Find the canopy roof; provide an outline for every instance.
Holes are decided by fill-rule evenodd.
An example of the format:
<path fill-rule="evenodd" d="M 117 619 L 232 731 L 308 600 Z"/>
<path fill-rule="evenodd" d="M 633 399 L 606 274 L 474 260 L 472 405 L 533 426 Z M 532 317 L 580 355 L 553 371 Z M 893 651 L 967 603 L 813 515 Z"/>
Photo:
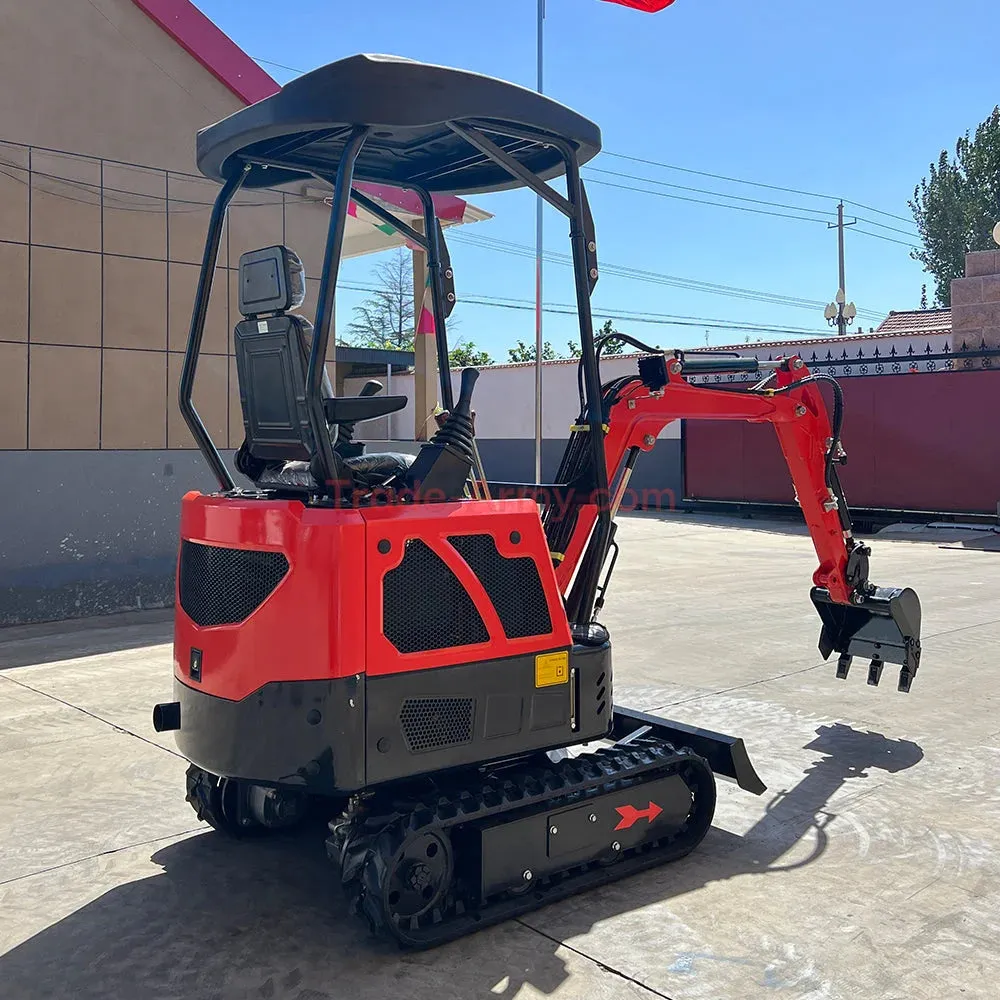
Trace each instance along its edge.
<path fill-rule="evenodd" d="M 592 159 L 601 149 L 599 126 L 555 101 L 526 88 L 480 74 L 421 63 L 394 56 L 356 55 L 314 70 L 288 83 L 277 93 L 231 115 L 198 133 L 197 154 L 199 168 L 206 176 L 222 182 L 238 166 L 241 154 L 273 161 L 270 170 L 254 169 L 245 180 L 246 187 L 270 186 L 317 175 L 333 178 L 352 129 L 359 124 L 372 128 L 354 168 L 356 180 L 403 187 L 418 186 L 430 192 L 490 192 L 523 186 L 503 168 L 470 146 L 467 140 L 447 127 L 450 120 L 477 125 L 505 151 L 545 180 L 563 173 L 564 165 L 558 149 L 544 142 L 546 137 L 564 140 L 576 149 L 580 164 Z M 504 126 L 521 133 L 519 139 L 501 135 Z"/>

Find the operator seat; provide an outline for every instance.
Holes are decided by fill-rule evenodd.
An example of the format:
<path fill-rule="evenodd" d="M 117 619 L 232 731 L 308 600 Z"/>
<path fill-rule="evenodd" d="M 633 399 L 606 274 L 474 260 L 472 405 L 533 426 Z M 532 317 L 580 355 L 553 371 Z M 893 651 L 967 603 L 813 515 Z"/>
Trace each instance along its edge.
<path fill-rule="evenodd" d="M 310 493 L 321 492 L 315 466 L 316 452 L 306 404 L 306 383 L 313 331 L 310 321 L 289 311 L 300 307 L 305 297 L 304 269 L 298 256 L 285 246 L 275 246 L 242 254 L 239 266 L 239 309 L 244 318 L 234 330 L 236 360 L 245 437 L 236 457 L 236 468 L 261 488 Z M 334 449 L 334 478 L 342 488 L 368 491 L 381 487 L 406 473 L 414 456 L 396 453 L 378 453 L 344 457 L 336 449 L 340 424 L 351 428 L 358 421 L 388 414 L 404 408 L 407 397 L 336 397 L 324 367 L 323 392 L 327 431 Z"/>

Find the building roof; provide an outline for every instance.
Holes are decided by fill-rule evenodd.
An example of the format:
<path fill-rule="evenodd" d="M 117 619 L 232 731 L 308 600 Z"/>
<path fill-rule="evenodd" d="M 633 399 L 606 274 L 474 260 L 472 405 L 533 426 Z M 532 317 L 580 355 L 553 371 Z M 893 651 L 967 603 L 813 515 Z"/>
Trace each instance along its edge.
<path fill-rule="evenodd" d="M 876 330 L 876 334 L 885 335 L 901 335 L 919 333 L 947 333 L 951 331 L 951 309 L 944 308 L 907 311 L 892 311 Z"/>
<path fill-rule="evenodd" d="M 246 104 L 252 104 L 280 90 L 278 83 L 189 0 L 133 0 L 134 4 L 156 23 L 207 70 Z"/>
<path fill-rule="evenodd" d="M 135 5 L 161 28 L 199 63 L 246 105 L 253 104 L 278 93 L 282 88 L 271 76 L 189 0 L 131 0 Z M 399 211 L 405 221 L 412 223 L 413 218 L 422 218 L 422 210 L 414 193 L 385 185 L 359 183 L 355 186 L 393 211 Z M 436 212 L 443 225 L 468 223 L 493 218 L 490 214 L 453 195 L 435 194 L 433 198 Z M 404 243 L 400 236 L 389 233 L 389 240 L 379 240 L 375 235 L 359 253 L 370 253 Z M 377 228 L 379 221 L 362 212 L 363 217 Z M 358 215 L 357 206 L 353 206 L 352 216 Z"/>

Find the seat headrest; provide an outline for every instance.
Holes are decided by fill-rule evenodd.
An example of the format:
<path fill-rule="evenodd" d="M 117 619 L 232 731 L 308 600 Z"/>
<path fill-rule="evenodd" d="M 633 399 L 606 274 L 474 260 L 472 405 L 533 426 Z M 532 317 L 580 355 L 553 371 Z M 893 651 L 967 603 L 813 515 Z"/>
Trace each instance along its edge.
<path fill-rule="evenodd" d="M 238 305 L 241 315 L 250 318 L 266 313 L 279 313 L 298 308 L 304 302 L 306 289 L 304 265 L 297 254 L 281 244 L 241 254 L 239 263 Z"/>

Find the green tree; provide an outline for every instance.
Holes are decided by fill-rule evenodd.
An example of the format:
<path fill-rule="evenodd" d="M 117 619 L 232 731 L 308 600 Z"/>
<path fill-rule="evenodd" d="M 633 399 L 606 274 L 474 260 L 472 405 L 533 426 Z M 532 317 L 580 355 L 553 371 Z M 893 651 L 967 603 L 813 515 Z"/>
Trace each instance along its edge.
<path fill-rule="evenodd" d="M 347 329 L 345 340 L 353 346 L 396 350 L 412 350 L 414 337 L 412 270 L 409 253 L 404 248 L 397 248 L 374 267 L 374 276 L 379 287 L 363 302 L 354 308 L 354 317 Z"/>
<path fill-rule="evenodd" d="M 478 349 L 472 341 L 465 344 L 459 343 L 449 349 L 449 363 L 451 368 L 479 367 L 492 365 L 493 361 L 487 351 Z"/>
<path fill-rule="evenodd" d="M 509 361 L 513 363 L 534 361 L 536 357 L 536 348 L 535 344 L 525 344 L 522 340 L 518 340 L 516 344 L 513 348 L 508 348 Z M 557 354 L 549 341 L 544 341 L 542 351 L 542 360 L 553 360 L 557 358 Z"/>
<path fill-rule="evenodd" d="M 612 340 L 607 342 L 602 351 L 602 356 L 625 354 L 625 343 L 620 340 Z M 616 330 L 612 320 L 607 320 L 595 333 L 595 339 L 609 336 L 621 332 Z M 574 341 L 569 341 L 567 345 L 570 358 L 579 358 L 581 354 L 580 345 Z"/>
<path fill-rule="evenodd" d="M 964 275 L 964 257 L 967 252 L 993 248 L 992 230 L 1000 218 L 1000 106 L 997 106 L 971 137 L 968 132 L 957 141 L 953 160 L 944 149 L 937 163 L 929 166 L 929 176 L 922 179 L 909 203 L 923 246 L 911 254 L 934 277 L 936 302 L 944 306 L 950 305 L 950 281 Z"/>
<path fill-rule="evenodd" d="M 602 350 L 602 355 L 619 355 L 624 353 L 625 347 L 625 342 L 616 339 L 607 343 Z M 613 320 L 608 319 L 597 332 L 597 337 L 610 336 L 620 332 L 614 326 Z"/>

